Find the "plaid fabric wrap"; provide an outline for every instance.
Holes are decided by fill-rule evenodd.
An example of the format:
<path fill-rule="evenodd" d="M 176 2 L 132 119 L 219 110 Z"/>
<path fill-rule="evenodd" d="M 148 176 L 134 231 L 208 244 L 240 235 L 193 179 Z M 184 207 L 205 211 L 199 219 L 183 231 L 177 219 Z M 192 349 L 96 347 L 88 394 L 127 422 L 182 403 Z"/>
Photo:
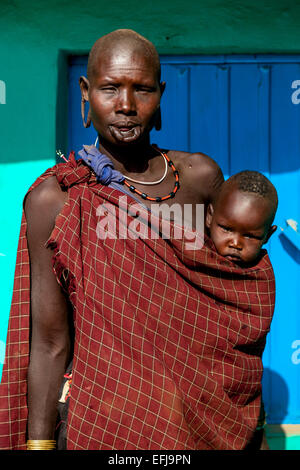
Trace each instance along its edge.
<path fill-rule="evenodd" d="M 67 447 L 71 450 L 190 449 L 243 449 L 252 437 L 259 414 L 261 399 L 262 354 L 273 315 L 275 292 L 274 274 L 266 252 L 255 268 L 243 270 L 216 254 L 208 242 L 201 250 L 186 250 L 183 239 L 120 238 L 118 232 L 124 218 L 118 206 L 120 191 L 98 185 L 95 177 L 86 166 L 71 155 L 69 163 L 57 165 L 40 177 L 31 189 L 47 177 L 55 174 L 62 187 L 68 188 L 69 198 L 58 218 L 48 244 L 54 251 L 53 266 L 58 280 L 68 293 L 74 309 L 75 337 L 71 395 L 68 416 Z M 24 449 L 27 417 L 26 398 L 26 374 L 28 363 L 29 310 L 29 271 L 25 220 L 23 215 L 17 260 L 14 290 L 7 342 L 7 353 L 0 390 L 0 449 Z M 105 203 L 117 217 L 117 237 L 100 240 L 98 235 L 99 209 Z M 128 205 L 137 203 L 128 197 Z"/>

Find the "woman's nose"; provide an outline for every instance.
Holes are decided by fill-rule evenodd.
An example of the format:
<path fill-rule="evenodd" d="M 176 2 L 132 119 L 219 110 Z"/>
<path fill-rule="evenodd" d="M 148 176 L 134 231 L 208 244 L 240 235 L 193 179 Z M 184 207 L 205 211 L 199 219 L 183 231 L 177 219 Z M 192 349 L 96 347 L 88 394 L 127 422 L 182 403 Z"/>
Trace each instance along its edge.
<path fill-rule="evenodd" d="M 126 90 L 121 90 L 123 91 L 120 91 L 116 107 L 116 112 L 118 113 L 122 113 L 127 115 L 131 115 L 136 114 L 136 105 L 135 100 L 133 95 L 130 91 Z"/>

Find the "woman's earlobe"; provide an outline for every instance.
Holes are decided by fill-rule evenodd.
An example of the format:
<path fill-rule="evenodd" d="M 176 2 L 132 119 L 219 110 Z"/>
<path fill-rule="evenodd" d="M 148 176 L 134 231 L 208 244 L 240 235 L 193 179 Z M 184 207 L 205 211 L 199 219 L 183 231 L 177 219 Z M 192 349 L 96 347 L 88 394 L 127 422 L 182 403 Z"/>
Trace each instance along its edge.
<path fill-rule="evenodd" d="M 90 127 L 91 123 L 90 108 L 88 111 L 87 118 L 85 122 L 85 103 L 87 102 L 83 97 L 81 100 L 81 113 L 83 125 L 86 128 Z"/>

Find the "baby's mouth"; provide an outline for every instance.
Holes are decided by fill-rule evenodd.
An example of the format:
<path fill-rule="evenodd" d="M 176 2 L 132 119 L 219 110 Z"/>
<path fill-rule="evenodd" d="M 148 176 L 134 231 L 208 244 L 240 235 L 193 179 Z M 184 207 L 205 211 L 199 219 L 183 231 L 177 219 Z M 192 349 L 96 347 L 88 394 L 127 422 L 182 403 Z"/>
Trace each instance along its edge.
<path fill-rule="evenodd" d="M 229 255 L 225 255 L 227 259 L 228 259 L 234 262 L 242 262 L 242 260 L 240 256 L 232 254 L 227 254 Z"/>

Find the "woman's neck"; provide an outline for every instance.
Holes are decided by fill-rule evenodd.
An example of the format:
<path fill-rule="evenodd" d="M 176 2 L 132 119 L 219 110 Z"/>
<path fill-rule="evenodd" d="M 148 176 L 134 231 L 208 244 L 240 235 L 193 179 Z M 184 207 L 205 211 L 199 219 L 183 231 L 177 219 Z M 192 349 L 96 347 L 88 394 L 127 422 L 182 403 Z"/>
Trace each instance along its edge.
<path fill-rule="evenodd" d="M 150 144 L 149 136 L 148 138 L 135 144 L 121 146 L 117 146 L 105 141 L 100 138 L 99 147 L 99 151 L 107 155 L 112 161 L 116 170 L 120 171 L 122 174 L 123 170 L 132 173 L 145 173 L 149 167 L 149 160 L 158 155 L 158 153 Z"/>

